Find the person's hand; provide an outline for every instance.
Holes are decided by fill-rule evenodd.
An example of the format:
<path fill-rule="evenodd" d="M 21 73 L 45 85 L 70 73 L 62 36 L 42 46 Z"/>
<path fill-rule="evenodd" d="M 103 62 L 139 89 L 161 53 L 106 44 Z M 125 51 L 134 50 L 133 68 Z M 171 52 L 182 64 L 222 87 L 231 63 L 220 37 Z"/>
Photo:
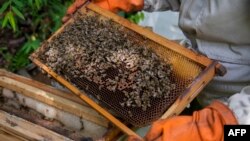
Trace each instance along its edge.
<path fill-rule="evenodd" d="M 139 11 L 143 9 L 144 1 L 145 0 L 94 0 L 93 2 L 97 5 L 103 8 L 113 12 L 116 13 L 120 11 L 131 12 Z"/>
<path fill-rule="evenodd" d="M 199 111 L 194 112 L 192 116 L 178 116 L 166 119 L 159 120 L 153 123 L 148 133 L 146 134 L 145 139 L 147 141 L 184 141 L 188 140 L 197 141 L 211 140 L 218 141 L 222 141 L 224 133 L 223 132 L 223 128 L 225 124 L 237 124 L 236 119 L 230 109 L 221 103 L 216 101 L 209 106 Z M 141 141 L 135 137 L 131 136 L 127 141 Z"/>
<path fill-rule="evenodd" d="M 93 3 L 104 9 L 108 10 L 112 12 L 116 13 L 121 10 L 127 12 L 132 12 L 139 11 L 143 9 L 144 0 L 92 0 L 92 4 Z M 74 13 L 77 9 L 78 8 L 82 6 L 86 1 L 87 0 L 77 0 L 68 8 L 66 16 L 63 17 L 62 21 L 65 22 L 70 18 L 70 15 Z"/>

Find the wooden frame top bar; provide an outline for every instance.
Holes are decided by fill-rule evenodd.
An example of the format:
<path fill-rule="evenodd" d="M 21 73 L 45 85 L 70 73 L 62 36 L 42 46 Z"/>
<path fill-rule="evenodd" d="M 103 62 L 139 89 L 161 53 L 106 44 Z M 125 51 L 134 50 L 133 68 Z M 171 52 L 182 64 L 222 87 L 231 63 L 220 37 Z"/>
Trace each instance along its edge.
<path fill-rule="evenodd" d="M 99 7 L 92 3 L 90 3 L 86 5 L 86 7 L 104 16 L 109 18 L 122 25 L 125 27 L 137 32 L 138 33 L 162 45 L 167 48 L 193 60 L 194 61 L 203 65 L 206 66 L 210 65 L 212 62 L 211 60 L 204 56 L 200 54 L 198 54 L 180 45 L 179 44 L 169 40 L 153 32 L 152 31 L 137 25 L 115 14 L 109 11 L 103 9 Z M 85 10 L 85 7 L 83 7 L 79 10 Z"/>

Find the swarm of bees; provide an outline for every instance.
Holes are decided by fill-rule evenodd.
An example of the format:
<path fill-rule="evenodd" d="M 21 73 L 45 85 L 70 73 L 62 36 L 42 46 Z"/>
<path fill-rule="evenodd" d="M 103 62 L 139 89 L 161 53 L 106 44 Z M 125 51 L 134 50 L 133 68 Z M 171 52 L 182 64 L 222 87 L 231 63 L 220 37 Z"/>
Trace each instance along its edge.
<path fill-rule="evenodd" d="M 98 16 L 86 16 L 85 18 L 75 17 L 75 21 L 71 24 L 65 27 L 63 31 L 53 38 L 51 42 L 47 43 L 48 49 L 44 54 L 41 54 L 42 61 L 54 71 L 63 76 L 69 81 L 73 78 L 84 78 L 97 84 L 100 91 L 103 89 L 107 89 L 111 92 L 121 91 L 124 95 L 123 101 L 120 101 L 120 106 L 125 107 L 141 107 L 145 112 L 147 108 L 151 106 L 151 98 L 167 98 L 171 91 L 175 89 L 175 84 L 169 79 L 172 72 L 172 65 L 165 62 L 155 53 L 144 45 L 136 43 L 135 41 L 128 38 L 130 36 L 130 32 L 124 32 L 125 28 L 115 24 L 113 21 L 109 20 L 98 19 Z M 100 96 L 96 95 L 97 99 L 101 100 Z M 70 74 L 71 78 L 64 74 Z M 85 90 L 89 88 L 79 88 Z"/>

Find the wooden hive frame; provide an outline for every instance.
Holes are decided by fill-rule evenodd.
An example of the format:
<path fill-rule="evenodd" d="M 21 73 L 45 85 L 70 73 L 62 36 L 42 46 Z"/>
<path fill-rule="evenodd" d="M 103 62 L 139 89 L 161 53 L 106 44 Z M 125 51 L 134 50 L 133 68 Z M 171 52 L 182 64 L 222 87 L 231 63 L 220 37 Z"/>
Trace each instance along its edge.
<path fill-rule="evenodd" d="M 116 14 L 110 12 L 98 7 L 95 5 L 86 1 L 85 5 L 78 10 L 82 13 L 86 12 L 89 9 L 105 17 L 106 17 L 123 26 L 138 33 L 143 36 L 163 46 L 168 49 L 181 55 L 205 67 L 205 68 L 196 78 L 190 85 L 168 109 L 162 116 L 161 118 L 167 118 L 174 115 L 178 115 L 198 94 L 213 78 L 216 74 L 219 75 L 224 75 L 226 72 L 224 67 L 215 61 L 211 60 L 206 57 L 199 54 L 195 53 L 190 50 L 185 48 L 178 44 L 156 34 L 151 31 L 132 23 L 125 19 L 116 15 Z M 83 100 L 93 108 L 101 114 L 115 125 L 123 132 L 128 135 L 132 135 L 136 136 L 140 138 L 136 133 L 111 114 L 88 97 L 81 91 L 66 80 L 57 74 L 48 67 L 38 60 L 36 54 L 31 54 L 30 58 L 34 63 L 45 71 L 59 82 L 69 89 L 76 95 Z M 61 28 L 48 39 L 48 41 L 51 41 L 53 37 L 60 33 L 64 28 L 64 27 L 75 21 L 72 17 L 68 22 L 64 24 Z"/>
<path fill-rule="evenodd" d="M 63 91 L 29 78 L 24 77 L 7 71 L 0 68 L 0 88 L 7 89 L 16 93 L 16 96 L 26 97 L 55 108 L 60 111 L 62 111 L 74 115 L 103 128 L 109 129 L 109 121 L 99 114 L 83 101 L 76 97 L 72 97 L 72 95 L 68 92 Z M 44 140 L 59 141 L 72 140 L 67 137 L 61 132 L 57 132 L 47 128 L 38 123 L 32 123 L 32 120 L 23 118 L 21 114 L 15 113 L 17 111 L 10 109 L 0 109 L 0 139 L 9 140 L 7 139 L 10 135 L 3 136 L 4 134 L 2 132 L 10 134 L 15 137 L 21 140 Z M 109 140 L 110 136 L 105 134 L 98 134 L 106 140 Z M 88 130 L 88 127 L 83 130 Z"/>

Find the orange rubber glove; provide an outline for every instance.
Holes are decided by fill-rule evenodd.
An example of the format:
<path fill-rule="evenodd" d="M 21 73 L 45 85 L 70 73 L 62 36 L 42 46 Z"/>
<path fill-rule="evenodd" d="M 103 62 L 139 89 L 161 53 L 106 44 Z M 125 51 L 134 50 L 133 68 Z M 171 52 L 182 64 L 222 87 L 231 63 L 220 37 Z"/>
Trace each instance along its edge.
<path fill-rule="evenodd" d="M 224 141 L 224 126 L 222 125 L 229 124 L 237 124 L 237 121 L 231 110 L 226 107 L 225 105 L 218 101 L 216 101 L 209 106 L 199 111 L 194 112 L 192 116 L 178 116 L 166 119 L 156 121 L 152 126 L 147 134 L 146 133 L 145 140 L 148 141 L 188 141 L 186 140 L 195 141 Z M 140 141 L 140 140 L 132 136 L 127 141 Z"/>
<path fill-rule="evenodd" d="M 145 0 L 92 0 L 92 4 L 93 3 L 104 9 L 108 10 L 115 13 L 119 12 L 121 10 L 127 12 L 132 12 L 139 11 L 143 9 L 144 1 Z M 63 20 L 61 21 L 65 22 L 69 19 L 69 15 L 73 14 L 77 9 L 78 8 L 82 6 L 87 0 L 75 0 L 75 2 L 69 7 L 67 11 L 67 15 L 63 17 Z"/>
<path fill-rule="evenodd" d="M 143 9 L 144 1 L 145 0 L 94 0 L 93 2 L 97 5 L 103 8 L 113 12 L 116 13 L 120 11 L 131 12 L 139 11 Z"/>

